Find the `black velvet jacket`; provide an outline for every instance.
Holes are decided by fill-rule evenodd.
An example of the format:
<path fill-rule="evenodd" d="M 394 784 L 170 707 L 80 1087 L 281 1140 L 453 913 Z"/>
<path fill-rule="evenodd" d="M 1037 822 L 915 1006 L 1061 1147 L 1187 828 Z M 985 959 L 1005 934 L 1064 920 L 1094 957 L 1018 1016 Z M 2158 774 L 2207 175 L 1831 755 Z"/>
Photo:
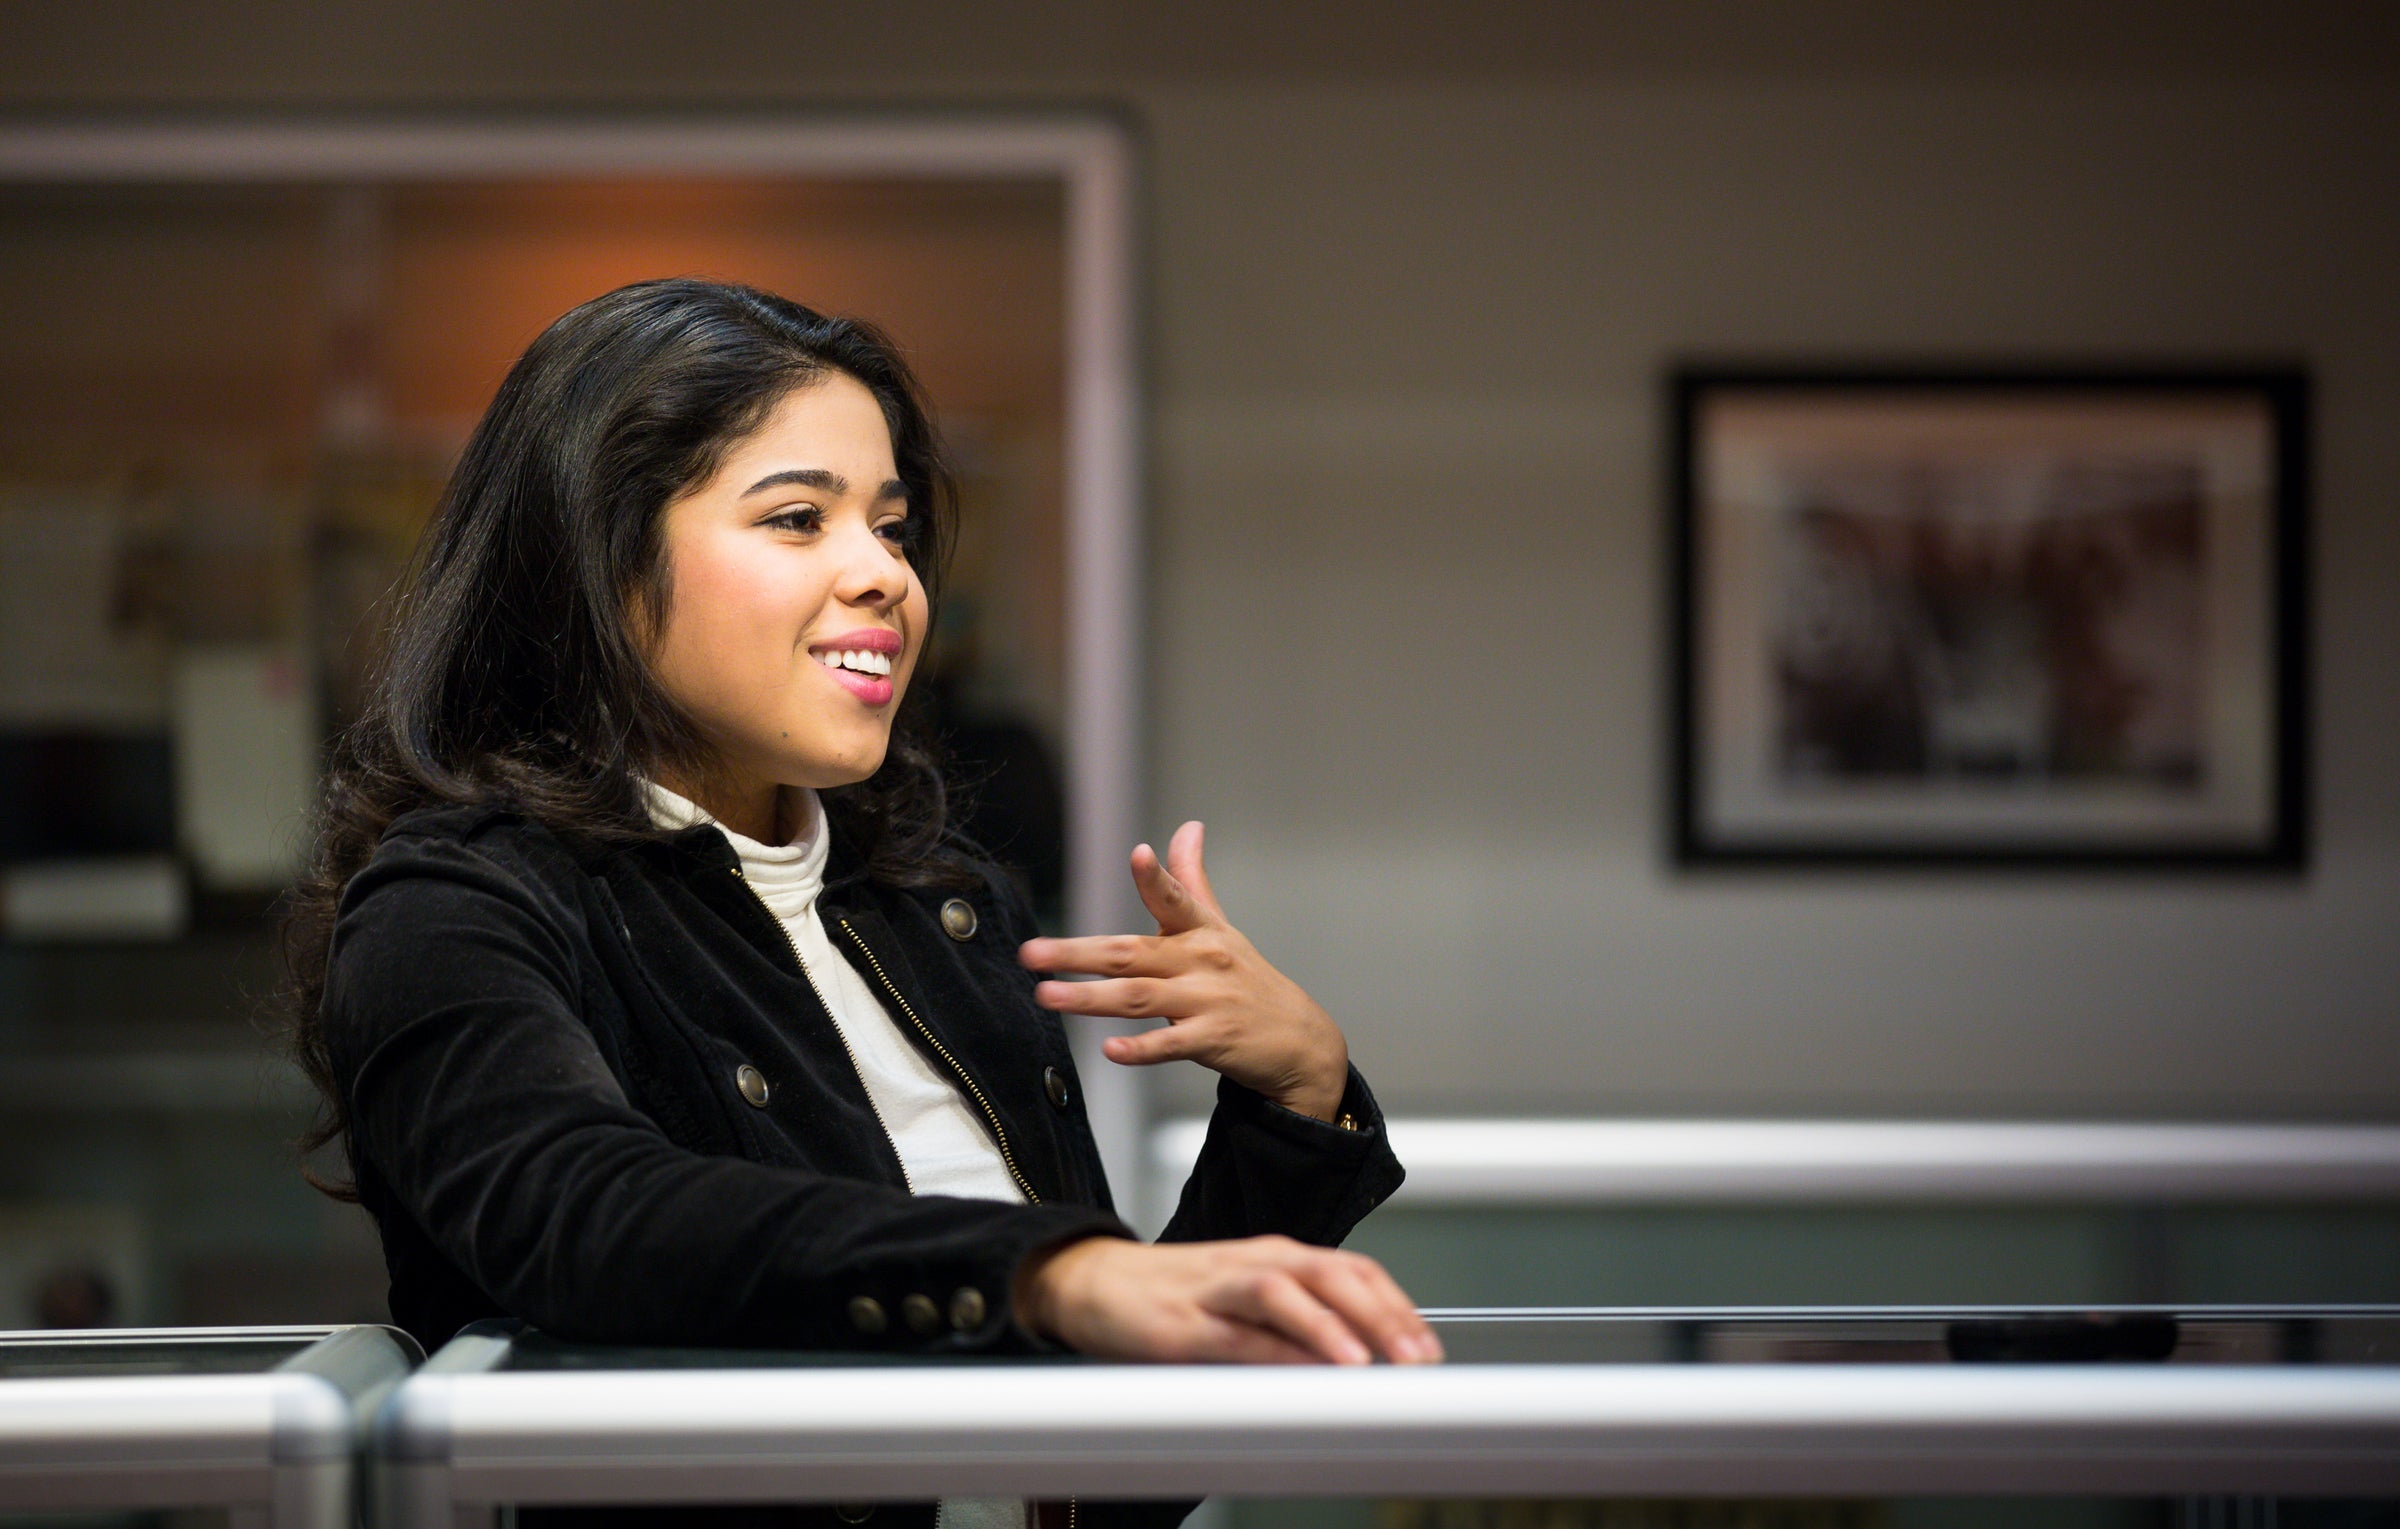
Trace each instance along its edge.
<path fill-rule="evenodd" d="M 979 893 L 905 891 L 867 880 L 836 851 L 819 907 L 829 933 L 908 1035 L 975 1105 L 1031 1205 L 914 1195 L 842 1041 L 774 917 L 748 888 L 724 835 L 703 825 L 651 843 L 595 847 L 494 808 L 438 808 L 404 815 L 346 890 L 333 940 L 322 1018 L 351 1119 L 352 1165 L 387 1252 L 393 1318 L 432 1351 L 469 1320 L 506 1314 L 573 1341 L 931 1352 L 1035 1347 L 1009 1309 L 1014 1270 L 1028 1255 L 1079 1235 L 1125 1232 L 1114 1215 L 1060 1018 L 1038 1006 L 1014 951 L 1037 931 L 1012 882 L 990 870 Z M 1331 1246 L 1402 1181 L 1373 1098 L 1354 1071 L 1343 1107 L 1362 1127 L 1354 1132 L 1298 1115 L 1223 1081 L 1205 1145 L 1165 1239 L 1198 1240 L 1277 1232 Z"/>

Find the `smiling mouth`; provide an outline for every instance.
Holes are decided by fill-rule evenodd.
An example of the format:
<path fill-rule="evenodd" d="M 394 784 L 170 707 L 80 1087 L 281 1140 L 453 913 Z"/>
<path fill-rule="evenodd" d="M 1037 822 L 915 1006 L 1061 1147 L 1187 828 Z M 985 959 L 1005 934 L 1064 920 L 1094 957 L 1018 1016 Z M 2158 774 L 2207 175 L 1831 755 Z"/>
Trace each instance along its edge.
<path fill-rule="evenodd" d="M 888 678 L 892 672 L 892 661 L 888 655 L 865 650 L 827 650 L 813 655 L 819 663 L 830 669 L 841 670 L 868 676 Z"/>

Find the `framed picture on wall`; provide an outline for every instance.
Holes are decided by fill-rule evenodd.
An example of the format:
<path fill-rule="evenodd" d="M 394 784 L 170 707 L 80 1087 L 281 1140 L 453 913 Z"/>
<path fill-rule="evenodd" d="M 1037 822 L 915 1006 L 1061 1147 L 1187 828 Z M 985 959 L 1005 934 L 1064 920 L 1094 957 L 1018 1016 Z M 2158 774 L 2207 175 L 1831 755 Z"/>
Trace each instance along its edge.
<path fill-rule="evenodd" d="M 2307 856 L 2305 594 L 2308 381 L 2300 371 L 1815 370 L 1688 366 L 1672 375 L 1675 853 L 1682 864 L 2086 864 L 2300 868 Z"/>

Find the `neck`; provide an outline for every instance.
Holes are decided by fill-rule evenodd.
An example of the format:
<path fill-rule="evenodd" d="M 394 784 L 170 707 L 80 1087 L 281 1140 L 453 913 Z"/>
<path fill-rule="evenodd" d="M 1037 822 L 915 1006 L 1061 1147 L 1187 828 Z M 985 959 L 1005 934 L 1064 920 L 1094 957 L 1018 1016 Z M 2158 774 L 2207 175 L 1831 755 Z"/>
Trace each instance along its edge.
<path fill-rule="evenodd" d="M 785 844 L 794 830 L 788 794 L 772 780 L 745 778 L 726 768 L 695 774 L 663 768 L 653 776 L 665 788 L 689 800 L 732 831 L 765 845 Z"/>

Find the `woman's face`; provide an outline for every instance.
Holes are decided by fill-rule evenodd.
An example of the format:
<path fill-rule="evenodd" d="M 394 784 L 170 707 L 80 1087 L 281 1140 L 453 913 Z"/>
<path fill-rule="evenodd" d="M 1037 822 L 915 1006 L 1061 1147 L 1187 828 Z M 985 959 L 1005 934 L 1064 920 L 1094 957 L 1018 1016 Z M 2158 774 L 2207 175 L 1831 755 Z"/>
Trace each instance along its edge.
<path fill-rule="evenodd" d="M 912 512 L 897 476 L 889 431 L 875 396 L 849 375 L 830 372 L 784 396 L 757 430 L 730 449 L 713 477 L 666 506 L 661 524 L 669 587 L 668 615 L 653 647 L 653 667 L 661 684 L 714 745 L 729 785 L 830 787 L 863 780 L 884 760 L 894 714 L 923 643 L 928 597 L 902 549 L 903 523 Z"/>

